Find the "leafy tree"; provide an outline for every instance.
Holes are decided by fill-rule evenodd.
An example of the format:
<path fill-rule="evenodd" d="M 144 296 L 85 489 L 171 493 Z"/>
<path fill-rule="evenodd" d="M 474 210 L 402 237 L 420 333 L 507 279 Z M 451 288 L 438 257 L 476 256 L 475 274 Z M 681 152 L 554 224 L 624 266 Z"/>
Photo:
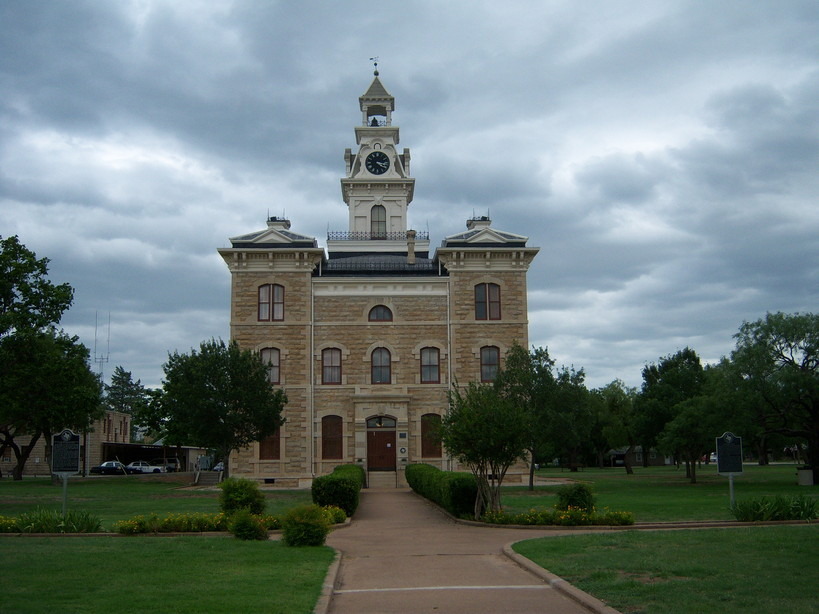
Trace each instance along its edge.
<path fill-rule="evenodd" d="M 48 258 L 37 259 L 35 253 L 27 249 L 19 240 L 16 235 L 5 239 L 0 238 L 0 337 L 17 332 L 41 330 L 60 321 L 62 315 L 70 306 L 73 300 L 73 290 L 69 284 L 55 285 L 47 279 Z"/>
<path fill-rule="evenodd" d="M 759 420 L 766 432 L 777 433 L 806 441 L 808 445 L 808 460 L 814 471 L 814 483 L 819 485 L 819 314 L 798 314 L 768 313 L 765 318 L 750 323 L 744 321 L 736 336 L 736 347 L 731 358 L 745 379 L 745 386 L 759 398 Z"/>
<path fill-rule="evenodd" d="M 624 462 L 625 472 L 630 475 L 634 473 L 631 464 L 631 457 L 637 445 L 636 419 L 634 402 L 637 395 L 636 389 L 628 387 L 620 380 L 615 380 L 597 391 L 606 406 L 610 420 L 604 428 L 604 434 L 613 447 L 626 447 Z"/>
<path fill-rule="evenodd" d="M 647 365 L 643 370 L 643 385 L 637 401 L 637 432 L 644 451 L 644 459 L 646 459 L 648 450 L 658 444 L 660 435 L 681 410 L 680 404 L 701 394 L 704 381 L 703 367 L 695 351 L 687 347 L 674 354 L 660 359 L 659 363 Z M 691 477 L 690 461 L 686 461 L 687 476 Z M 681 456 L 678 449 L 669 449 L 677 458 Z M 667 444 L 678 439 L 666 439 Z"/>
<path fill-rule="evenodd" d="M 45 438 L 48 457 L 52 434 L 66 427 L 81 431 L 88 429 L 96 418 L 101 417 L 101 384 L 98 377 L 89 367 L 89 351 L 77 339 L 51 329 L 24 333 L 19 331 L 0 340 L 0 435 L 3 447 L 14 450 L 16 465 L 13 472 L 14 480 L 21 480 L 24 467 L 32 451 L 41 437 Z M 31 438 L 25 446 L 18 444 L 16 438 L 25 434 Z"/>
<path fill-rule="evenodd" d="M 527 417 L 525 408 L 500 394 L 495 385 L 470 383 L 462 392 L 457 386 L 450 390 L 448 411 L 442 420 L 440 429 L 441 439 L 448 452 L 460 462 L 467 466 L 476 478 L 478 489 L 474 510 L 475 519 L 479 519 L 485 510 L 496 512 L 502 510 L 500 489 L 507 470 L 517 461 L 524 458 L 530 442 L 525 428 Z"/>
<path fill-rule="evenodd" d="M 38 259 L 33 252 L 20 243 L 17 236 L 0 240 L 0 454 L 9 449 L 14 451 L 16 463 L 13 473 L 16 480 L 21 479 L 25 463 L 41 437 L 46 438 L 46 453 L 50 458 L 50 443 L 52 432 L 66 427 L 85 430 L 100 413 L 100 381 L 88 366 L 88 350 L 77 342 L 77 337 L 69 337 L 55 328 L 65 310 L 69 308 L 73 299 L 73 290 L 69 284 L 56 285 L 47 279 L 49 259 Z M 18 444 L 18 438 L 24 435 L 30 437 L 25 445 Z"/>
<path fill-rule="evenodd" d="M 506 354 L 503 367 L 499 371 L 493 383 L 500 394 L 525 412 L 524 426 L 526 430 L 528 442 L 527 446 L 529 459 L 529 490 L 534 490 L 534 473 L 535 463 L 546 454 L 550 447 L 550 442 L 548 438 L 551 404 L 555 393 L 556 385 L 552 369 L 554 362 L 549 356 L 547 348 L 533 348 L 530 353 L 516 342 Z"/>
<path fill-rule="evenodd" d="M 153 404 L 155 414 L 164 416 L 156 421 L 158 426 L 164 426 L 169 443 L 182 445 L 187 444 L 213 449 L 225 462 L 227 472 L 230 453 L 273 434 L 283 422 L 281 414 L 287 399 L 282 389 L 272 389 L 267 377 L 267 367 L 256 353 L 240 349 L 236 341 L 226 344 L 221 339 L 201 343 L 199 351 L 193 349 L 190 354 L 172 353 L 165 365 L 164 391 L 159 401 Z"/>
<path fill-rule="evenodd" d="M 583 369 L 577 370 L 573 367 L 562 366 L 556 373 L 556 385 L 549 422 L 549 437 L 558 450 L 561 457 L 566 459 L 571 471 L 578 471 L 581 452 L 588 443 L 593 421 L 590 394 L 585 385 L 585 373 Z"/>
<path fill-rule="evenodd" d="M 105 406 L 110 410 L 136 415 L 145 408 L 149 399 L 149 394 L 139 380 L 134 382 L 131 372 L 127 371 L 121 366 L 116 366 L 112 375 L 110 385 L 105 384 Z M 131 425 L 132 431 L 131 435 L 133 440 L 133 431 L 138 426 L 132 418 Z"/>

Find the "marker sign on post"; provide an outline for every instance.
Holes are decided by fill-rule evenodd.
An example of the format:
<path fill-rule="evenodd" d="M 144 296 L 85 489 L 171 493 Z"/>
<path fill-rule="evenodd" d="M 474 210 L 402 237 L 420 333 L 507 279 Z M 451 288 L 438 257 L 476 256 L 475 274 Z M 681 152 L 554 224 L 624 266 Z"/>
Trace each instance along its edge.
<path fill-rule="evenodd" d="M 716 438 L 718 473 L 729 477 L 729 489 L 730 505 L 733 507 L 735 503 L 733 477 L 738 474 L 742 474 L 743 470 L 742 463 L 742 446 L 741 437 L 736 436 L 730 432 L 726 432 L 720 437 Z"/>
<path fill-rule="evenodd" d="M 67 490 L 68 476 L 73 475 L 79 472 L 80 464 L 80 436 L 69 429 L 64 429 L 61 433 L 54 435 L 52 441 L 52 473 L 61 476 L 63 484 L 63 503 L 62 507 L 63 519 L 66 515 L 67 503 Z"/>
<path fill-rule="evenodd" d="M 78 473 L 80 466 L 80 436 L 69 429 L 65 429 L 60 433 L 53 436 L 52 449 L 52 473 L 59 474 L 66 473 L 70 475 Z"/>

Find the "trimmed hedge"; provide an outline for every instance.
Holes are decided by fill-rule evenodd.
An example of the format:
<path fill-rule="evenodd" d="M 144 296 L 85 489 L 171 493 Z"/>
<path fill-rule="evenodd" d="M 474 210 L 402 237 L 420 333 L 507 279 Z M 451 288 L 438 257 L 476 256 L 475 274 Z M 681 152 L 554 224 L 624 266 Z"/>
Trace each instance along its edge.
<path fill-rule="evenodd" d="M 347 516 L 352 516 L 358 507 L 360 491 L 363 487 L 365 482 L 365 472 L 361 466 L 352 464 L 337 466 L 331 474 L 318 477 L 313 480 L 311 492 L 313 503 L 321 507 L 336 506 L 344 510 Z"/>
<path fill-rule="evenodd" d="M 456 517 L 473 517 L 475 504 L 477 496 L 477 484 L 475 478 L 471 473 L 461 472 L 446 472 L 427 464 L 412 464 L 407 466 L 405 474 L 408 484 L 415 492 L 440 506 Z"/>

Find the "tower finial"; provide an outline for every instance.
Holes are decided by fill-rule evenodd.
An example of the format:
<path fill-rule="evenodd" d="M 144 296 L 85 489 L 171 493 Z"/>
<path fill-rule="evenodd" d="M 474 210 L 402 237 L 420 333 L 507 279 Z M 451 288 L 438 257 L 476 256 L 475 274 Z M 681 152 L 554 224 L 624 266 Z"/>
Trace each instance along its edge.
<path fill-rule="evenodd" d="M 379 56 L 375 56 L 370 58 L 370 61 L 373 61 L 374 65 L 374 75 L 377 76 L 379 75 L 378 68 L 377 70 Z"/>

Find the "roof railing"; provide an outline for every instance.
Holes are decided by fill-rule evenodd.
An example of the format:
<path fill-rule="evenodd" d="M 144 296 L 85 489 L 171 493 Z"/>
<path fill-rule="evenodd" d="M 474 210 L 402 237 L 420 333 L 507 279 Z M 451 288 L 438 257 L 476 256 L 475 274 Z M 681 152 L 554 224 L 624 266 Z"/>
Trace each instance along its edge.
<path fill-rule="evenodd" d="M 378 233 L 359 231 L 332 231 L 327 234 L 328 241 L 406 241 L 407 237 L 406 232 L 390 232 Z M 414 239 L 422 241 L 430 239 L 428 231 L 417 231 Z"/>

